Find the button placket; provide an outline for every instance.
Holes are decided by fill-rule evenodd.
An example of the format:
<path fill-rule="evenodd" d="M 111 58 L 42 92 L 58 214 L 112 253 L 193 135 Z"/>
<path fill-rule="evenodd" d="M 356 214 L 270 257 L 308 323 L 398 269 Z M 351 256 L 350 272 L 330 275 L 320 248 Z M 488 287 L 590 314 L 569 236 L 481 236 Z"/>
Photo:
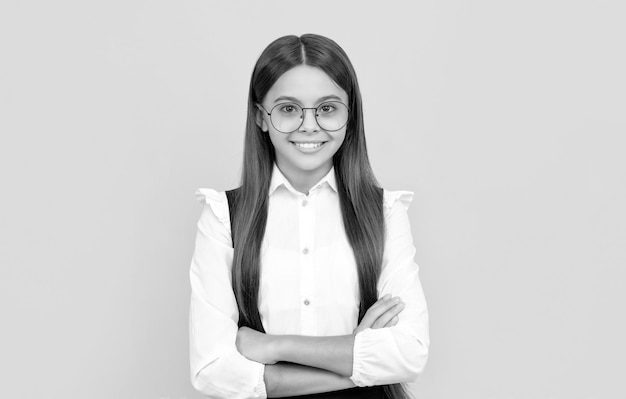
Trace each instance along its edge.
<path fill-rule="evenodd" d="M 316 319 L 314 311 L 313 301 L 315 293 L 314 247 L 315 229 L 315 216 L 313 203 L 315 194 L 311 193 L 309 197 L 305 197 L 300 200 L 299 214 L 300 236 L 300 275 L 301 279 L 300 283 L 301 291 L 301 332 L 305 335 L 314 335 L 316 331 Z"/>

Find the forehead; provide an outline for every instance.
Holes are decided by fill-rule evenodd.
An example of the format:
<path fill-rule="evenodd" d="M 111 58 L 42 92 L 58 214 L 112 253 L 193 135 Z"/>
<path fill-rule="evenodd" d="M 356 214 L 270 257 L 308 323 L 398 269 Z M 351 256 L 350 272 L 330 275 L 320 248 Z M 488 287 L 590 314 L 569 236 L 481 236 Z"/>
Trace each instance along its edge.
<path fill-rule="evenodd" d="M 273 103 L 281 97 L 292 97 L 299 100 L 302 104 L 307 105 L 314 103 L 322 98 L 333 95 L 339 97 L 343 102 L 348 103 L 347 93 L 340 87 L 322 70 L 316 67 L 305 65 L 299 65 L 284 73 L 274 84 L 268 92 L 265 98 L 265 103 Z"/>

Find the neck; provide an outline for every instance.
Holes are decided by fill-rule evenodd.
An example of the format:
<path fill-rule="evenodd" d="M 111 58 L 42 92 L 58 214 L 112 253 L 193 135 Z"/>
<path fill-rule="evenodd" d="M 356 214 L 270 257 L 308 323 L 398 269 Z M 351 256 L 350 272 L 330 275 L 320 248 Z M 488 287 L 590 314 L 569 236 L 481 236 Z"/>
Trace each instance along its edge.
<path fill-rule="evenodd" d="M 332 167 L 332 162 L 319 168 L 309 171 L 282 167 L 278 161 L 277 166 L 295 190 L 308 195 L 311 188 L 317 183 L 329 172 Z"/>

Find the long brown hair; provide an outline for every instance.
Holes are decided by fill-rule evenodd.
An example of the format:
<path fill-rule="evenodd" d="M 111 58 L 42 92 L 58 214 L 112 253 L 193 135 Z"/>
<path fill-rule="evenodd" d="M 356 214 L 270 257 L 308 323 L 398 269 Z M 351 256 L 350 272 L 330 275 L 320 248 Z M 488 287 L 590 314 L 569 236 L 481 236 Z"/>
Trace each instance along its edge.
<path fill-rule="evenodd" d="M 359 323 L 367 310 L 377 301 L 377 284 L 382 264 L 385 232 L 383 208 L 383 193 L 374 176 L 368 158 L 365 139 L 361 97 L 355 71 L 346 53 L 332 40 L 319 35 L 306 34 L 301 36 L 284 36 L 271 43 L 260 56 L 253 71 L 249 91 L 242 178 L 238 196 L 238 210 L 234 216 L 232 227 L 234 239 L 234 254 L 232 270 L 232 284 L 239 310 L 239 324 L 264 332 L 258 308 L 258 301 L 261 245 L 265 232 L 268 209 L 268 194 L 275 154 L 270 138 L 256 124 L 257 103 L 261 103 L 269 90 L 280 76 L 295 66 L 304 64 L 320 68 L 348 94 L 350 112 L 344 142 L 333 158 L 344 225 L 348 240 L 352 247 L 358 269 L 360 298 Z M 385 386 L 386 394 L 395 399 L 407 397 L 399 384 Z"/>

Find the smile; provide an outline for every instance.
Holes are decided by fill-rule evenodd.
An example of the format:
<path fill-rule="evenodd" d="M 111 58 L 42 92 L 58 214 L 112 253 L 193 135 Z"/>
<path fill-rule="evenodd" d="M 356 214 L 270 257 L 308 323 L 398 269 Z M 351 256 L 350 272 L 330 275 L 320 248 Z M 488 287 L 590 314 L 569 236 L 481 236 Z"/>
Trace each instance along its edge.
<path fill-rule="evenodd" d="M 297 148 L 302 149 L 315 149 L 321 147 L 326 142 L 292 142 Z"/>

